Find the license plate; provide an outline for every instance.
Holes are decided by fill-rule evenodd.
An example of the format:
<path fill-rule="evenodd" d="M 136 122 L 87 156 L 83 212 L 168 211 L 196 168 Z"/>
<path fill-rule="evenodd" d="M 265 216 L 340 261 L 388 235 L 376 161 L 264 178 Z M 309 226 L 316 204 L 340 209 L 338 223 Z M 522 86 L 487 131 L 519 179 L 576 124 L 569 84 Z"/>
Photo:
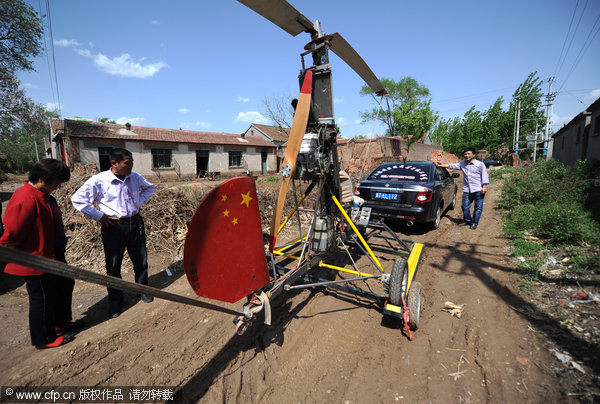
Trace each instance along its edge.
<path fill-rule="evenodd" d="M 375 193 L 375 197 L 376 199 L 389 200 L 398 200 L 398 194 L 390 193 L 386 193 L 377 192 Z"/>

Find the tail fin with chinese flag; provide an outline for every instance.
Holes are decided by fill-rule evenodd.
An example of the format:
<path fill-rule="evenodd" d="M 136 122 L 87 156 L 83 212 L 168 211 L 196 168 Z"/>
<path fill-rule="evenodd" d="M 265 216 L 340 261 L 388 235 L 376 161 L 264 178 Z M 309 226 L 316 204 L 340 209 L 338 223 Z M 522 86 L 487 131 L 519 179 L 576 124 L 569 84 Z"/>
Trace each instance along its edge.
<path fill-rule="evenodd" d="M 198 207 L 189 226 L 184 247 L 184 267 L 189 282 L 197 295 L 225 302 L 235 302 L 265 285 L 269 282 L 269 277 L 262 234 L 255 182 L 251 177 L 237 177 L 224 182 L 208 193 Z"/>

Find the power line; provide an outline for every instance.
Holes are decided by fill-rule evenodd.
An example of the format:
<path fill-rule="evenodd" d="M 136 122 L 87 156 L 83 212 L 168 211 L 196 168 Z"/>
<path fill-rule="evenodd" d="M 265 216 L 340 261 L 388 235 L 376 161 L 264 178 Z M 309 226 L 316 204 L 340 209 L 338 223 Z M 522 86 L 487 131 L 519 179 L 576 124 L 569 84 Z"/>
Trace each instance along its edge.
<path fill-rule="evenodd" d="M 57 101 L 55 97 L 54 83 L 52 77 L 52 70 L 50 64 L 48 53 L 48 47 L 47 45 L 49 40 L 48 35 L 46 30 L 44 30 L 44 53 L 47 64 L 48 69 L 49 79 L 51 90 L 53 103 L 56 105 Z M 42 11 L 41 0 L 38 0 L 38 7 L 40 16 L 44 15 Z"/>
<path fill-rule="evenodd" d="M 55 57 L 53 34 L 51 16 L 49 0 L 46 0 L 47 14 L 49 26 L 50 40 L 50 44 L 52 51 L 52 57 L 54 73 L 54 79 L 56 86 L 56 91 L 58 103 L 58 109 L 59 117 L 62 118 L 61 104 L 60 99 L 58 82 L 57 77 L 57 73 Z"/>
<path fill-rule="evenodd" d="M 560 67 L 557 73 L 553 76 L 555 77 L 559 75 L 566 60 L 568 54 L 571 48 L 573 41 L 574 40 L 579 27 L 586 8 L 588 3 L 588 0 L 586 0 L 586 2 L 583 8 L 580 16 L 576 26 L 574 30 L 566 52 L 565 52 L 563 60 Z"/>
<path fill-rule="evenodd" d="M 569 26 L 567 33 L 564 40 L 560 54 L 558 59 L 557 62 L 553 76 L 556 77 L 557 73 L 560 63 L 569 35 L 572 25 L 576 12 L 578 6 L 579 0 L 577 0 Z"/>
<path fill-rule="evenodd" d="M 583 44 L 570 70 L 566 77 L 563 81 L 563 84 L 559 90 L 560 91 L 572 74 L 583 57 L 583 56 L 587 51 L 591 45 L 594 39 L 600 30 L 600 26 L 598 27 L 592 37 L 592 33 L 596 25 L 600 19 L 600 14 L 599 14 Z"/>

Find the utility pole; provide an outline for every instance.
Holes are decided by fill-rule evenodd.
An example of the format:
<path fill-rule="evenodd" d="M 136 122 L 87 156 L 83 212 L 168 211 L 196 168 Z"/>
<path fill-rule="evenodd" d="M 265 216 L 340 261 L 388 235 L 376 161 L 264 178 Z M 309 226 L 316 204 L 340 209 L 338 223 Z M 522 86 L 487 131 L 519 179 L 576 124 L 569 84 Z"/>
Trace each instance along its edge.
<path fill-rule="evenodd" d="M 549 145 L 550 142 L 549 139 L 550 113 L 551 114 L 552 103 L 555 97 L 556 97 L 556 93 L 552 93 L 553 77 L 550 77 L 548 81 L 549 81 L 549 88 L 548 93 L 546 96 L 547 105 L 546 103 L 546 124 L 544 136 L 543 141 L 543 153 L 545 158 L 548 159 L 552 157 L 552 150 L 550 150 Z"/>
<path fill-rule="evenodd" d="M 520 98 L 516 98 L 517 104 L 515 114 L 516 114 L 515 123 L 514 138 L 513 145 L 513 149 L 518 155 L 519 145 L 519 138 L 520 118 L 521 106 L 521 102 Z"/>

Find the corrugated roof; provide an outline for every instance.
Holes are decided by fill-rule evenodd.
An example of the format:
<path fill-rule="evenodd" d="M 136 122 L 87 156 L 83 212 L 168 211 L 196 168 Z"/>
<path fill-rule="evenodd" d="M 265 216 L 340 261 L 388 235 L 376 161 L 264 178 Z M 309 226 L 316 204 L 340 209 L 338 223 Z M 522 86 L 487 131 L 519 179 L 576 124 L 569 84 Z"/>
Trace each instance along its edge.
<path fill-rule="evenodd" d="M 137 126 L 131 125 L 128 129 L 125 125 L 117 124 L 79 121 L 66 119 L 63 123 L 67 126 L 68 136 L 75 138 L 84 138 L 107 139 L 153 141 L 162 142 L 207 144 L 240 145 L 266 147 L 274 148 L 276 146 L 262 137 L 254 135 L 246 135 L 243 139 L 241 134 L 225 133 L 207 132 Z M 63 121 L 52 121 L 53 131 L 55 122 L 57 130 Z"/>

